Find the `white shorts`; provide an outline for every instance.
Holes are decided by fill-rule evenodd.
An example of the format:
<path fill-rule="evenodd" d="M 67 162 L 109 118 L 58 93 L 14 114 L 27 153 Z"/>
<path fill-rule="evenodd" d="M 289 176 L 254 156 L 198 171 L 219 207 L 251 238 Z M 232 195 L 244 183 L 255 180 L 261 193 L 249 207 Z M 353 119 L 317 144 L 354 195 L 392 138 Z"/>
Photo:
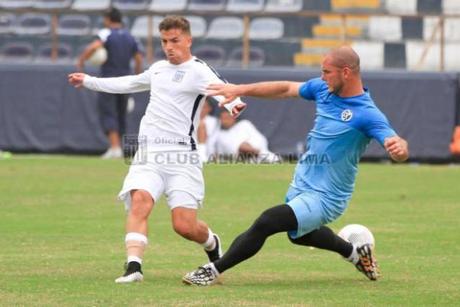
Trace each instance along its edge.
<path fill-rule="evenodd" d="M 201 207 L 204 196 L 204 181 L 202 173 L 202 163 L 197 152 L 156 152 L 148 153 L 145 161 L 139 161 L 136 156 L 133 161 L 137 161 L 130 166 L 129 171 L 124 181 L 123 186 L 118 196 L 120 200 L 124 201 L 126 210 L 129 211 L 131 207 L 131 198 L 130 191 L 139 189 L 148 191 L 155 203 L 158 202 L 163 192 L 166 196 L 168 205 L 171 210 L 177 207 L 182 207 L 196 209 Z"/>

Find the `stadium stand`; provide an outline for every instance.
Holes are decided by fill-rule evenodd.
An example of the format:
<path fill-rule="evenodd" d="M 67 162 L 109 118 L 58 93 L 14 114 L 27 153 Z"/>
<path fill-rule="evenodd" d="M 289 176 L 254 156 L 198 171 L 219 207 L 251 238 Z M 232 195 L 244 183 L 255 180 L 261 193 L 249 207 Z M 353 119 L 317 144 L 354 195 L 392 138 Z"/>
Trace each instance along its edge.
<path fill-rule="evenodd" d="M 207 29 L 207 23 L 205 19 L 203 17 L 195 15 L 194 16 L 188 15 L 189 16 L 184 16 L 189 20 L 191 29 L 192 35 L 195 38 L 199 38 L 203 37 L 206 33 Z"/>
<path fill-rule="evenodd" d="M 331 2 L 327 0 L 326 1 L 322 0 L 311 0 L 307 1 L 303 1 L 303 9 L 306 10 L 320 11 L 329 12 L 332 10 L 331 6 Z"/>
<path fill-rule="evenodd" d="M 72 2 L 72 0 L 35 0 L 37 1 L 33 1 L 33 7 L 38 9 L 49 10 L 57 10 L 69 8 Z"/>
<path fill-rule="evenodd" d="M 384 65 L 384 43 L 380 42 L 356 41 L 351 46 L 355 49 L 357 53 L 361 55 L 361 66 L 363 70 L 376 70 L 383 69 Z"/>
<path fill-rule="evenodd" d="M 281 39 L 284 34 L 284 25 L 282 20 L 278 18 L 272 17 L 257 17 L 252 19 L 250 23 L 249 30 L 249 35 L 250 39 L 255 40 L 264 40 Z"/>
<path fill-rule="evenodd" d="M 230 39 L 240 39 L 243 35 L 244 29 L 243 20 L 238 17 L 228 17 L 224 16 L 222 17 L 217 17 L 211 21 L 206 37 L 206 38 L 211 39 L 217 39 L 221 40 Z"/>
<path fill-rule="evenodd" d="M 221 11 L 224 9 L 226 0 L 189 0 L 188 10 L 193 11 Z"/>
<path fill-rule="evenodd" d="M 187 0 L 152 0 L 152 2 L 149 8 L 150 11 L 155 12 L 166 12 L 177 11 L 181 11 L 185 9 L 187 5 Z"/>
<path fill-rule="evenodd" d="M 17 17 L 13 14 L 8 13 L 6 14 L 0 14 L 0 34 L 6 34 L 13 33 L 14 31 L 14 25 L 16 18 Z"/>
<path fill-rule="evenodd" d="M 249 67 L 259 67 L 264 65 L 265 61 L 265 53 L 263 49 L 256 47 L 254 47 L 250 49 L 249 56 L 249 64 L 248 62 Z M 230 52 L 226 65 L 230 67 L 241 67 L 242 65 L 243 50 L 241 47 L 237 47 Z"/>
<path fill-rule="evenodd" d="M 0 57 L 3 61 L 5 61 L 9 63 L 14 62 L 30 62 L 33 58 L 34 54 L 33 49 L 34 51 L 32 44 L 28 42 L 9 42 L 5 44 L 2 50 Z"/>
<path fill-rule="evenodd" d="M 447 18 L 446 17 L 444 26 L 445 36 L 447 42 L 451 42 L 460 41 L 460 18 Z"/>
<path fill-rule="evenodd" d="M 72 5 L 72 9 L 76 11 L 100 11 L 105 10 L 109 8 L 111 4 L 111 0 L 96 0 L 98 1 L 90 0 L 74 0 L 73 4 Z"/>
<path fill-rule="evenodd" d="M 264 62 L 264 66 L 268 67 L 271 66 L 282 66 L 291 67 L 294 65 L 293 60 L 293 54 L 300 52 L 300 45 L 296 42 L 289 42 L 289 40 L 284 39 L 282 40 L 267 40 L 269 41 L 252 40 L 250 44 L 250 49 L 260 49 L 264 51 L 265 58 Z M 234 46 L 229 51 L 236 47 Z"/>
<path fill-rule="evenodd" d="M 402 37 L 401 18 L 396 16 L 371 16 L 369 22 L 369 39 L 377 41 L 400 41 Z"/>
<path fill-rule="evenodd" d="M 91 20 L 89 16 L 85 15 L 62 15 L 59 19 L 57 30 L 58 35 L 79 36 L 86 36 L 90 35 L 91 31 Z"/>
<path fill-rule="evenodd" d="M 442 12 L 445 14 L 460 14 L 460 1 L 456 0 L 443 0 L 442 3 Z"/>
<path fill-rule="evenodd" d="M 141 38 L 146 38 L 148 35 L 148 18 L 150 18 L 146 15 L 142 15 L 144 16 L 140 16 L 136 17 L 131 28 L 131 34 L 136 37 Z M 159 37 L 159 35 L 158 26 L 161 21 L 163 17 L 161 16 L 156 15 L 152 16 L 152 27 L 151 31 L 152 31 L 154 37 Z"/>
<path fill-rule="evenodd" d="M 266 5 L 264 11 L 267 12 L 298 12 L 302 10 L 303 6 L 303 1 L 301 0 L 267 0 Z"/>
<path fill-rule="evenodd" d="M 419 40 L 423 39 L 423 18 L 415 17 L 402 17 L 401 22 L 402 33 L 402 37 L 404 40 L 411 39 L 415 39 Z"/>
<path fill-rule="evenodd" d="M 440 52 L 439 48 L 439 44 L 432 45 L 430 49 L 426 49 L 424 42 L 414 41 L 409 41 L 405 44 L 407 63 L 407 68 L 414 70 L 436 70 L 440 64 L 440 60 L 439 56 Z M 422 62 L 421 60 L 424 53 L 425 53 L 424 59 Z"/>
<path fill-rule="evenodd" d="M 354 12 L 362 10 L 368 10 L 370 11 L 375 10 L 379 10 L 380 8 L 380 0 L 331 0 L 331 4 L 332 10 L 337 11 Z"/>
<path fill-rule="evenodd" d="M 407 0 L 403 1 L 397 0 L 386 0 L 385 3 L 385 8 L 388 13 L 395 14 L 410 14 L 408 15 L 416 14 L 417 10 L 417 0 Z"/>
<path fill-rule="evenodd" d="M 422 13 L 427 13 L 440 14 L 442 11 L 442 0 L 417 0 L 417 12 Z"/>
<path fill-rule="evenodd" d="M 265 55 L 264 65 L 293 65 L 319 67 L 323 53 L 344 43 L 358 45 L 362 53 L 380 57 L 365 65 L 366 69 L 436 69 L 437 62 L 441 66 L 440 51 L 440 27 L 444 26 L 444 63 L 447 70 L 458 66 L 452 58 L 452 50 L 460 40 L 460 17 L 451 14 L 460 14 L 460 1 L 456 0 L 240 0 L 41 0 L 35 1 L 19 0 L 0 0 L 0 48 L 9 42 L 27 41 L 36 49 L 45 43 L 50 43 L 53 32 L 52 18 L 56 17 L 58 24 L 55 30 L 59 35 L 58 40 L 77 49 L 101 29 L 103 25 L 100 14 L 112 4 L 125 12 L 124 22 L 134 35 L 147 43 L 148 14 L 153 14 L 152 30 L 155 41 L 159 36 L 158 25 L 164 15 L 172 12 L 189 16 L 196 47 L 214 45 L 217 59 L 217 49 L 231 50 L 244 45 L 261 48 Z M 296 50 L 287 61 L 285 55 L 270 49 L 275 41 L 277 50 Z M 243 44 L 245 29 L 244 16 L 249 16 L 248 31 L 250 42 Z M 446 13 L 443 25 L 439 23 L 441 13 Z M 229 62 L 226 57 L 222 63 Z"/>
<path fill-rule="evenodd" d="M 34 4 L 34 1 L 26 0 L 0 0 L 0 7 L 7 9 L 15 9 L 32 8 Z"/>
<path fill-rule="evenodd" d="M 457 43 L 447 43 L 445 46 L 445 51 L 444 49 L 445 55 L 445 64 L 446 70 L 451 71 L 460 71 L 460 64 L 459 57 L 460 43 L 456 42 Z"/>
<path fill-rule="evenodd" d="M 257 12 L 262 11 L 262 10 L 264 6 L 264 1 L 266 0 L 228 0 L 227 7 L 226 5 L 226 10 L 229 12 L 237 12 L 241 13 L 246 12 Z"/>
<path fill-rule="evenodd" d="M 460 40 L 460 17 L 452 18 L 448 17 L 444 19 L 444 37 L 447 42 L 455 42 Z M 439 22 L 441 18 L 433 16 L 429 16 L 424 18 L 423 23 L 423 40 L 427 41 L 430 40 L 434 30 L 439 27 Z M 440 38 L 440 31 L 437 31 L 434 38 L 437 42 Z"/>
<path fill-rule="evenodd" d="M 36 62 L 41 63 L 69 64 L 72 64 L 74 60 L 73 58 L 72 49 L 71 45 L 64 43 L 60 43 L 57 49 L 56 58 L 53 62 L 52 55 L 52 51 L 53 47 L 51 43 L 47 43 L 39 47 L 35 60 Z"/>
<path fill-rule="evenodd" d="M 384 46 L 384 62 L 383 60 L 384 66 L 382 67 L 389 68 L 399 68 L 403 69 L 406 67 L 406 63 L 405 44 L 403 43 L 398 42 L 394 43 L 385 43 Z"/>
<path fill-rule="evenodd" d="M 225 61 L 226 54 L 225 49 L 219 46 L 211 45 L 202 45 L 197 48 L 193 48 L 193 53 L 196 57 L 201 59 L 207 63 L 212 66 L 218 67 L 223 65 Z"/>
<path fill-rule="evenodd" d="M 19 35 L 44 35 L 50 33 L 51 27 L 51 17 L 47 14 L 29 13 L 25 13 L 27 14 L 20 15 L 14 27 L 14 32 Z"/>
<path fill-rule="evenodd" d="M 139 11 L 143 11 L 147 10 L 150 4 L 150 0 L 112 0 L 112 5 L 117 8 L 123 11 L 135 10 Z"/>

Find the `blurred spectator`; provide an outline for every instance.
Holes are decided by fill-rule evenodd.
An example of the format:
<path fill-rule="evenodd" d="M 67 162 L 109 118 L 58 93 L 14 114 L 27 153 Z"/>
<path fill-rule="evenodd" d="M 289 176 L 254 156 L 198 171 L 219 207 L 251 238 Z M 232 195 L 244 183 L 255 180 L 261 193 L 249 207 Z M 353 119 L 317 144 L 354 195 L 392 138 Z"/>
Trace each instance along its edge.
<path fill-rule="evenodd" d="M 203 105 L 203 107 L 200 116 L 200 122 L 197 131 L 197 138 L 198 140 L 197 149 L 202 161 L 206 162 L 211 154 L 213 154 L 215 150 L 212 148 L 212 142 L 207 141 L 214 138 L 213 137 L 219 129 L 219 122 L 218 117 L 214 116 L 215 112 L 215 104 L 208 98 Z"/>
<path fill-rule="evenodd" d="M 233 117 L 227 112 L 220 112 L 219 119 L 212 115 L 213 111 L 212 104 L 208 102 L 204 106 L 201 115 L 201 120 L 198 132 L 198 139 L 201 144 L 199 151 L 203 161 L 207 161 L 222 157 L 244 159 L 255 158 L 257 162 L 266 163 L 273 163 L 279 161 L 279 157 L 268 150 L 268 142 L 265 136 L 247 119 L 238 120 Z"/>
<path fill-rule="evenodd" d="M 114 7 L 104 14 L 104 26 L 106 27 L 99 32 L 96 39 L 87 46 L 79 58 L 77 65 L 77 70 L 82 71 L 85 63 L 98 48 L 104 47 L 107 51 L 107 60 L 101 65 L 101 77 L 114 77 L 127 75 L 131 75 L 130 62 L 134 57 L 135 63 L 135 74 L 141 73 L 143 65 L 143 58 L 140 45 L 136 40 L 123 26 L 121 12 Z M 126 112 L 128 99 L 128 95 L 124 94 L 113 94 L 100 92 L 98 100 L 101 124 L 104 130 L 107 135 L 110 146 L 106 152 L 102 155 L 102 158 L 120 158 L 124 155 L 121 146 L 121 136 L 125 133 L 126 125 Z"/>

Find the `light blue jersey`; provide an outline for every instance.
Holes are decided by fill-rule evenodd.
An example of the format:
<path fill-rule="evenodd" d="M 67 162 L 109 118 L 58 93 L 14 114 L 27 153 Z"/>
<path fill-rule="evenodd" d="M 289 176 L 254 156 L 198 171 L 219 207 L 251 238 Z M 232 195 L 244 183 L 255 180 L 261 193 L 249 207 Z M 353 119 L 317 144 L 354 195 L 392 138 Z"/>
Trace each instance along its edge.
<path fill-rule="evenodd" d="M 371 139 L 373 138 L 383 145 L 385 138 L 397 135 L 385 116 L 376 106 L 366 89 L 364 94 L 352 97 L 342 98 L 328 91 L 328 85 L 318 77 L 308 81 L 300 87 L 299 94 L 303 99 L 316 101 L 316 117 L 314 126 L 308 135 L 306 141 L 307 146 L 306 151 L 299 160 L 286 199 L 287 203 L 292 207 L 297 216 L 299 227 L 297 232 L 290 233 L 291 237 L 296 238 L 338 218 L 345 210 L 354 188 L 357 166 L 360 159 Z"/>

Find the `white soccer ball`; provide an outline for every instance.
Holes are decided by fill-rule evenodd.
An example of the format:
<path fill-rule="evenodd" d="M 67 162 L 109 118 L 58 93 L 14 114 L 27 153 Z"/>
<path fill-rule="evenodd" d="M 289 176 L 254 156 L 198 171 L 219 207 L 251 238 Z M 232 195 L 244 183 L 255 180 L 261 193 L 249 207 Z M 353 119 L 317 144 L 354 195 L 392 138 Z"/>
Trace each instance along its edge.
<path fill-rule="evenodd" d="M 344 227 L 339 231 L 338 236 L 351 243 L 357 245 L 370 244 L 375 247 L 375 240 L 373 235 L 371 231 L 366 227 L 362 225 L 358 224 L 351 224 Z"/>
<path fill-rule="evenodd" d="M 103 47 L 99 47 L 101 48 L 96 49 L 87 61 L 92 65 L 95 66 L 100 66 L 106 62 L 107 58 L 107 50 Z"/>

